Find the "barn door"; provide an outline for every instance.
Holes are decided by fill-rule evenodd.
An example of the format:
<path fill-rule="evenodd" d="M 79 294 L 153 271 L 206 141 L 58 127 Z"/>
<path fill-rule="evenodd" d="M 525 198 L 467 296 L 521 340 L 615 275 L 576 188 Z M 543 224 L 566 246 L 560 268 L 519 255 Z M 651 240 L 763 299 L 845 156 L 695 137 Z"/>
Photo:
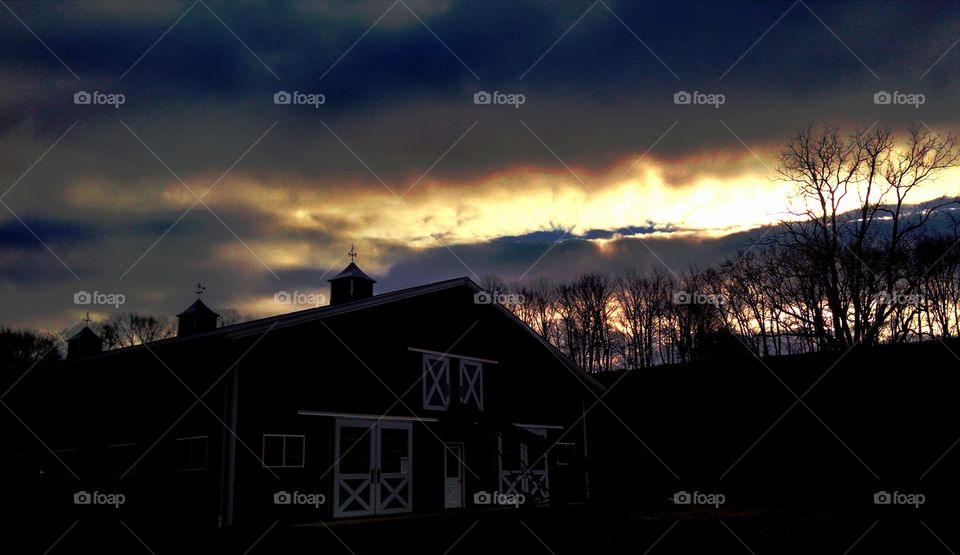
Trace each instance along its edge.
<path fill-rule="evenodd" d="M 460 400 L 462 404 L 479 410 L 483 410 L 483 372 L 481 363 L 472 361 L 461 360 L 460 365 Z"/>
<path fill-rule="evenodd" d="M 449 406 L 450 390 L 449 359 L 424 355 L 423 360 L 423 403 L 425 409 L 447 410 Z"/>
<path fill-rule="evenodd" d="M 500 488 L 499 492 L 503 494 L 522 494 L 527 497 L 527 501 L 542 502 L 549 500 L 549 472 L 548 455 L 543 448 L 517 439 L 500 435 L 498 439 L 499 452 Z M 545 430 L 531 428 L 527 430 L 542 437 L 546 436 Z"/>
<path fill-rule="evenodd" d="M 336 423 L 333 517 L 360 516 L 409 512 L 412 508 L 412 423 L 365 420 L 338 419 Z"/>
<path fill-rule="evenodd" d="M 334 502 L 333 513 L 335 517 L 348 516 L 360 516 L 373 514 L 375 510 L 374 486 L 375 462 L 375 441 L 376 433 L 374 421 L 338 419 L 336 423 L 335 455 Z"/>
<path fill-rule="evenodd" d="M 377 425 L 378 465 L 375 475 L 377 498 L 376 513 L 385 514 L 409 512 L 412 507 L 412 483 L 411 466 L 412 444 L 412 422 L 386 422 L 382 421 Z"/>
<path fill-rule="evenodd" d="M 464 477 L 463 445 L 458 443 L 451 443 L 449 444 L 444 444 L 444 471 L 445 476 L 444 487 L 444 509 L 464 508 L 464 492 L 465 488 Z"/>

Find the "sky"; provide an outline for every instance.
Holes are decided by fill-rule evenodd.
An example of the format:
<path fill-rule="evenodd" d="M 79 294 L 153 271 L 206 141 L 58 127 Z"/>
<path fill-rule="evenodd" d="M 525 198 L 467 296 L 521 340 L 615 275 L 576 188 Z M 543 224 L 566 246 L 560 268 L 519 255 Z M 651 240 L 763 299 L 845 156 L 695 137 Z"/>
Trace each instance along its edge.
<path fill-rule="evenodd" d="M 898 131 L 917 123 L 940 133 L 956 130 L 960 46 L 960 4 L 942 2 L 460 2 L 401 0 L 354 2 L 4 2 L 0 16 L 0 324 L 64 331 L 89 314 L 97 321 L 119 310 L 174 315 L 192 302 L 197 281 L 207 286 L 202 299 L 214 307 L 260 317 L 309 307 L 277 302 L 278 292 L 315 304 L 355 244 L 359 263 L 383 292 L 454 277 L 569 278 L 583 272 L 707 266 L 748 247 L 791 207 L 791 186 L 775 178 L 776 155 L 788 138 L 808 123 L 831 122 L 848 129 L 880 125 Z M 915 196 L 918 201 L 960 191 L 960 172 L 950 171 Z M 876 104 L 880 91 L 922 96 L 923 104 Z M 79 292 L 99 293 L 90 305 L 74 302 Z"/>

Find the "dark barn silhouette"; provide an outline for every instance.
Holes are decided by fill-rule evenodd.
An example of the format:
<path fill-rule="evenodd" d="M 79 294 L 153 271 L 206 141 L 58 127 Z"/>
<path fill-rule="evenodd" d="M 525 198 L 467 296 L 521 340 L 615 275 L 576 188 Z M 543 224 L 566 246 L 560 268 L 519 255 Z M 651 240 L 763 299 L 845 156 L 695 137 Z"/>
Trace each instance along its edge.
<path fill-rule="evenodd" d="M 588 426 L 583 418 L 584 407 L 602 387 L 501 305 L 486 303 L 478 285 L 465 277 L 374 296 L 373 281 L 353 263 L 331 281 L 331 305 L 218 328 L 215 313 L 199 299 L 179 316 L 178 337 L 102 353 L 96 335 L 86 327 L 71 342 L 67 360 L 35 368 L 7 402 L 46 442 L 52 454 L 24 429 L 7 446 L 13 468 L 6 473 L 21 498 L 19 516 L 90 514 L 99 508 L 77 505 L 77 493 L 123 493 L 123 507 L 105 510 L 112 519 L 125 514 L 214 528 L 268 520 L 309 521 L 385 515 L 490 509 L 499 505 L 561 504 L 588 498 Z"/>

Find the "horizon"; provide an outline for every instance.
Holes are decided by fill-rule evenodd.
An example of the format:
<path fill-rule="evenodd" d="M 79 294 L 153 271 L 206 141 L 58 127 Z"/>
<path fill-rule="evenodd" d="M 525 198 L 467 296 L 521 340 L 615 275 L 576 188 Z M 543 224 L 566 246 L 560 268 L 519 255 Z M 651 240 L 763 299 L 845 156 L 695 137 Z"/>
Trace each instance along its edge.
<path fill-rule="evenodd" d="M 80 321 L 88 310 L 69 301 L 78 290 L 122 294 L 139 313 L 174 313 L 197 281 L 208 284 L 215 304 L 260 317 L 286 308 L 271 301 L 277 291 L 313 290 L 345 261 L 346 245 L 357 244 L 365 270 L 382 278 L 385 291 L 459 275 L 566 278 L 596 268 L 707 265 L 737 252 L 730 238 L 765 228 L 788 214 L 791 185 L 775 178 L 776 157 L 786 140 L 811 121 L 832 122 L 846 129 L 888 127 L 902 136 L 910 123 L 944 134 L 956 128 L 950 90 L 958 72 L 946 11 L 960 11 L 956 5 L 917 10 L 912 3 L 888 3 L 887 18 L 860 18 L 861 3 L 764 3 L 736 13 L 722 5 L 705 5 L 695 12 L 664 3 L 591 2 L 556 5 L 535 2 L 489 10 L 468 2 L 299 3 L 270 6 L 190 2 L 55 4 L 8 2 L 1 12 L 0 70 L 9 77 L 0 88 L 0 144 L 4 148 L 0 256 L 5 269 L 0 295 L 4 325 L 58 330 Z M 905 37 L 876 44 L 870 38 L 894 22 L 940 29 L 909 40 L 912 57 L 897 56 Z M 960 191 L 960 173 L 953 167 L 912 194 L 913 203 Z M 512 45 L 495 37 L 511 32 Z"/>

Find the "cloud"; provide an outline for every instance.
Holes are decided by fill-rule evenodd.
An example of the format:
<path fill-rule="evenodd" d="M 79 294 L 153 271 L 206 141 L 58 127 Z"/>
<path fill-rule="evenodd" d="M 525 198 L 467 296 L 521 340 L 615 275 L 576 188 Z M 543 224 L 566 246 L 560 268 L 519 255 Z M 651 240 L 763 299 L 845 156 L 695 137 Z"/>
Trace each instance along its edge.
<path fill-rule="evenodd" d="M 77 286 L 121 290 L 139 310 L 172 313 L 182 309 L 194 282 L 210 283 L 211 303 L 265 311 L 278 287 L 323 288 L 323 271 L 338 271 L 349 245 L 357 242 L 364 268 L 380 277 L 382 290 L 472 273 L 521 274 L 550 249 L 534 269 L 552 275 L 626 265 L 660 265 L 645 244 L 672 267 L 715 260 L 734 247 L 737 237 L 782 218 L 790 189 L 771 179 L 775 157 L 786 137 L 811 120 L 900 128 L 919 119 L 941 133 L 958 122 L 953 100 L 960 49 L 945 54 L 960 32 L 960 6 L 917 11 L 914 3 L 809 3 L 795 6 L 754 48 L 750 48 L 792 3 L 609 3 L 596 5 L 565 35 L 591 3 L 408 2 L 411 11 L 393 2 L 236 4 L 187 2 L 63 4 L 9 2 L 10 6 L 80 78 L 79 82 L 9 13 L 0 19 L 0 191 L 18 183 L 3 199 L 80 277 L 81 284 L 8 213 L 0 210 L 0 299 L 10 323 L 65 324 L 80 313 L 68 302 Z M 928 100 L 921 108 L 873 105 L 873 93 L 880 90 L 922 92 Z M 73 104 L 77 90 L 124 93 L 127 101 L 121 108 Z M 727 102 L 719 108 L 673 104 L 679 90 L 723 93 Z M 481 90 L 525 94 L 522 107 L 473 104 L 473 94 Z M 277 90 L 325 94 L 320 107 L 273 104 Z M 957 190 L 958 174 L 950 171 L 924 197 Z M 203 198 L 213 213 L 197 201 L 178 179 Z M 392 4 L 391 13 L 363 35 Z"/>

